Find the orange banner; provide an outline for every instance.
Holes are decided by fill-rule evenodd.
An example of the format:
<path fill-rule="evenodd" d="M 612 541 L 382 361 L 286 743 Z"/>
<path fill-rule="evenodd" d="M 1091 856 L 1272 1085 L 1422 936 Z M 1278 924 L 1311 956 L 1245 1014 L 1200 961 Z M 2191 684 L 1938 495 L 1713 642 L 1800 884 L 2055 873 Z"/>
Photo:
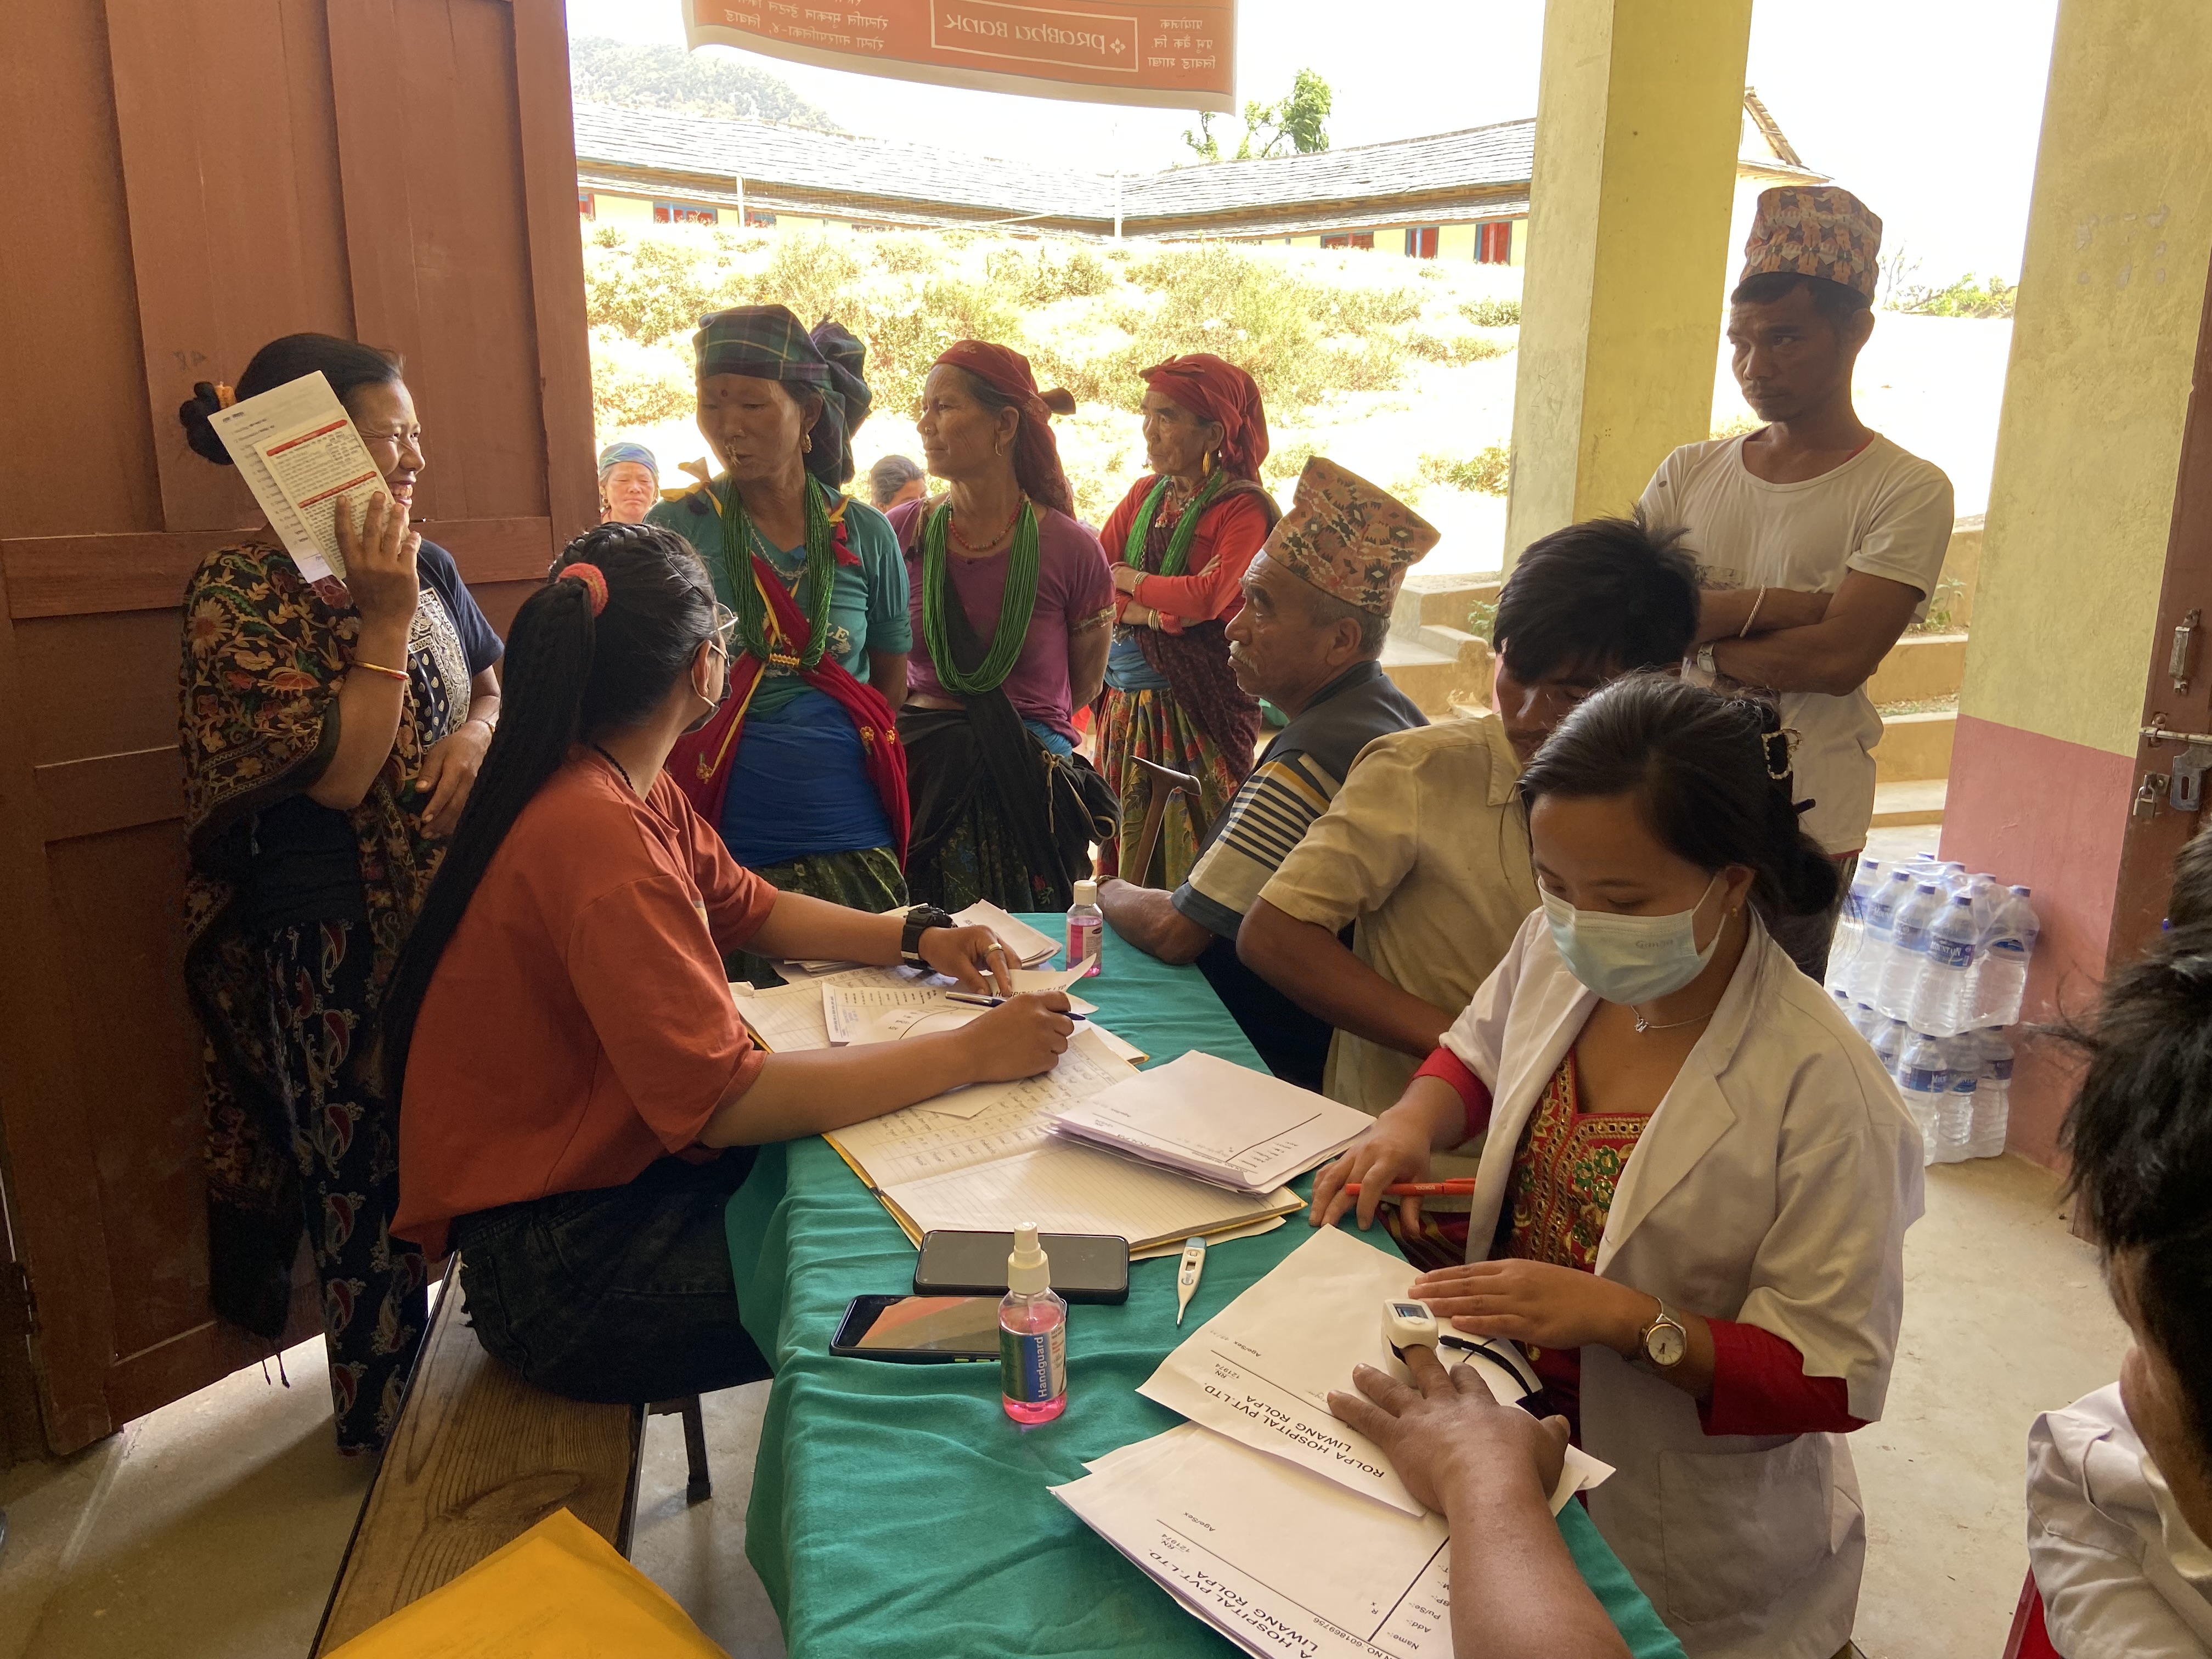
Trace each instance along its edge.
<path fill-rule="evenodd" d="M 684 0 L 689 46 L 720 45 L 823 67 L 939 84 L 1068 100 L 1233 112 L 1235 0 L 1180 5 L 1081 0 L 1062 6 L 971 0 Z"/>

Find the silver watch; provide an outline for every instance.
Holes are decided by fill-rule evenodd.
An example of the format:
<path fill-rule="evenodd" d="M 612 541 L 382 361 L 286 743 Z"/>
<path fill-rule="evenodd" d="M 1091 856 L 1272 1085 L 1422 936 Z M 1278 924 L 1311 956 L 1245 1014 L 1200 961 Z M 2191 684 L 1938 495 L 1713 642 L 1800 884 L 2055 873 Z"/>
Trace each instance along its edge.
<path fill-rule="evenodd" d="M 1694 659 L 1697 666 L 1709 677 L 1717 677 L 1719 672 L 1713 645 L 1706 642 L 1697 649 Z"/>
<path fill-rule="evenodd" d="M 1687 1334 L 1686 1328 L 1673 1314 L 1662 1299 L 1654 1297 L 1659 1306 L 1656 1315 L 1639 1331 L 1638 1346 L 1642 1357 L 1661 1370 L 1670 1370 L 1682 1362 L 1687 1353 Z"/>

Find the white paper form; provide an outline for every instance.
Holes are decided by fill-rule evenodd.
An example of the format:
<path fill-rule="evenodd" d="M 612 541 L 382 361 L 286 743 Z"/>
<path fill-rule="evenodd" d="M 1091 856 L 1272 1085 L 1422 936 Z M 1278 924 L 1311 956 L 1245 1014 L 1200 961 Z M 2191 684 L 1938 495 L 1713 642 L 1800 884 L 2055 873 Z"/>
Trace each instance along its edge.
<path fill-rule="evenodd" d="M 1194 1050 L 1083 1103 L 1059 1119 L 1059 1129 L 1244 1192 L 1269 1191 L 1325 1160 L 1374 1121 L 1365 1113 L 1201 1051 Z"/>
<path fill-rule="evenodd" d="M 1188 1425 L 1099 1459 L 1084 1479 L 1050 1489 L 1072 1511 L 1179 1600 L 1187 1610 L 1247 1651 L 1270 1659 L 1449 1659 L 1449 1534 L 1439 1516 L 1408 1516 L 1353 1496 L 1320 1479 Z"/>
<path fill-rule="evenodd" d="M 826 1029 L 832 1046 L 898 1040 L 912 1033 L 918 1017 L 979 1013 L 986 1011 L 971 1004 L 951 1001 L 957 983 L 942 975 L 913 976 L 913 970 L 878 970 L 881 972 L 903 972 L 909 976 L 892 983 L 869 980 L 856 973 L 841 974 L 819 981 Z M 1064 991 L 1080 975 L 1078 972 L 1048 973 L 1015 969 L 1010 975 L 1017 993 Z M 1070 1006 L 1077 1013 L 1094 1012 L 1094 1006 L 1071 995 Z M 965 1018 L 935 1022 L 927 1028 L 933 1031 L 956 1028 Z"/>
<path fill-rule="evenodd" d="M 1328 1412 L 1327 1394 L 1351 1389 L 1353 1367 L 1362 1363 L 1404 1376 L 1381 1333 L 1382 1304 L 1404 1297 L 1417 1274 L 1408 1262 L 1337 1227 L 1323 1228 L 1175 1349 L 1137 1392 L 1256 1450 L 1273 1454 L 1410 1515 L 1422 1512 L 1378 1447 Z M 1611 1467 L 1571 1446 L 1561 1480 L 1551 1497 L 1554 1514 L 1578 1490 L 1597 1484 L 1612 1473 Z M 1486 1364 L 1482 1373 L 1503 1401 L 1518 1399 L 1495 1370 Z M 1440 1347 L 1438 1356 L 1449 1365 L 1465 1358 L 1458 1350 Z"/>
<path fill-rule="evenodd" d="M 377 471 L 325 375 L 319 371 L 216 412 L 209 420 L 288 553 L 310 583 L 345 574 L 331 523 L 337 501 L 327 496 L 311 512 L 302 514 L 301 500 L 323 494 L 331 483 Z M 318 432 L 325 433 L 323 447 L 282 451 L 273 462 L 265 450 Z M 386 493 L 380 475 L 359 483 L 349 501 L 357 502 L 369 494 Z M 349 468 L 332 459 L 344 452 L 346 439 L 358 459 Z"/>
<path fill-rule="evenodd" d="M 836 1131 L 827 1137 L 877 1189 L 963 1169 L 1042 1146 L 1050 1139 L 1049 1122 L 1058 1109 L 1130 1075 L 1127 1066 L 1073 1042 L 1050 1073 L 1018 1082 L 979 1085 Z M 966 1095 L 978 1101 L 973 1110 L 942 1109 L 940 1104 Z"/>
<path fill-rule="evenodd" d="M 831 1045 L 824 1014 L 823 987 L 830 983 L 892 989 L 923 986 L 947 987 L 951 982 L 915 969 L 868 966 L 846 969 L 828 979 L 811 979 L 761 990 L 742 982 L 731 982 L 731 991 L 742 1018 L 772 1052 L 823 1048 Z"/>

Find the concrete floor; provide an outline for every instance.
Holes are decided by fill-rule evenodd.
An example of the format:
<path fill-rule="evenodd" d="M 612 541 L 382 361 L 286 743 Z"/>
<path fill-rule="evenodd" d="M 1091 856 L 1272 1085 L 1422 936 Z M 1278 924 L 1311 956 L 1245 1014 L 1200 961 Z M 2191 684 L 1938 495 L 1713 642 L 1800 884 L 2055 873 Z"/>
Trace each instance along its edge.
<path fill-rule="evenodd" d="M 2024 1571 L 2021 1470 L 2026 1426 L 2033 1413 L 2112 1380 L 2124 1337 L 2100 1285 L 2094 1252 L 2068 1232 L 2049 1174 L 2014 1158 L 1929 1170 L 1927 1218 L 1908 1236 L 1906 1318 L 1887 1417 L 1855 1437 L 1855 1451 L 1870 1522 L 1870 1553 L 1856 1638 L 1868 1659 L 1996 1659 Z M 9 1533 L 0 1561 L 0 1659 L 296 1659 L 307 1650 L 370 1472 L 332 1451 L 319 1344 L 286 1355 L 289 1389 L 252 1369 L 141 1420 L 69 1461 L 0 1474 Z M 747 1484 L 767 1384 L 708 1396 L 706 1415 L 717 1497 L 687 1509 L 679 1420 L 651 1419 L 635 1559 L 738 1659 L 781 1659 L 779 1626 L 742 1553 Z"/>

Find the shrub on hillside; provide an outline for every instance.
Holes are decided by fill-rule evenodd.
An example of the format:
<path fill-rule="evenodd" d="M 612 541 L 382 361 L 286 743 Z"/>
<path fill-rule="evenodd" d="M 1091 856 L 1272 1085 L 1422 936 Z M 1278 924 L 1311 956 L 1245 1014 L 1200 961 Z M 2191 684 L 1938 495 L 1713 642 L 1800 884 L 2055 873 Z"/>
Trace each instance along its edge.
<path fill-rule="evenodd" d="M 1980 284 L 1972 272 L 1941 289 L 1917 286 L 1901 288 L 1890 301 L 1890 308 L 1908 313 L 1973 319 L 2011 318 L 2014 313 L 2018 288 L 1995 276 Z"/>
<path fill-rule="evenodd" d="M 1461 315 L 1478 327 L 1517 327 L 1521 319 L 1521 304 L 1517 298 L 1486 298 L 1479 301 L 1462 303 L 1458 308 Z"/>
<path fill-rule="evenodd" d="M 1418 330 L 1407 334 L 1405 349 L 1415 356 L 1426 361 L 1456 366 L 1500 357 L 1511 349 L 1507 345 L 1481 334 L 1441 336 Z"/>
<path fill-rule="evenodd" d="M 1493 443 L 1470 457 L 1455 458 L 1444 453 L 1426 453 L 1420 458 L 1418 477 L 1425 483 L 1432 483 L 1459 489 L 1494 495 L 1505 495 L 1510 484 L 1510 452 L 1507 443 Z"/>

